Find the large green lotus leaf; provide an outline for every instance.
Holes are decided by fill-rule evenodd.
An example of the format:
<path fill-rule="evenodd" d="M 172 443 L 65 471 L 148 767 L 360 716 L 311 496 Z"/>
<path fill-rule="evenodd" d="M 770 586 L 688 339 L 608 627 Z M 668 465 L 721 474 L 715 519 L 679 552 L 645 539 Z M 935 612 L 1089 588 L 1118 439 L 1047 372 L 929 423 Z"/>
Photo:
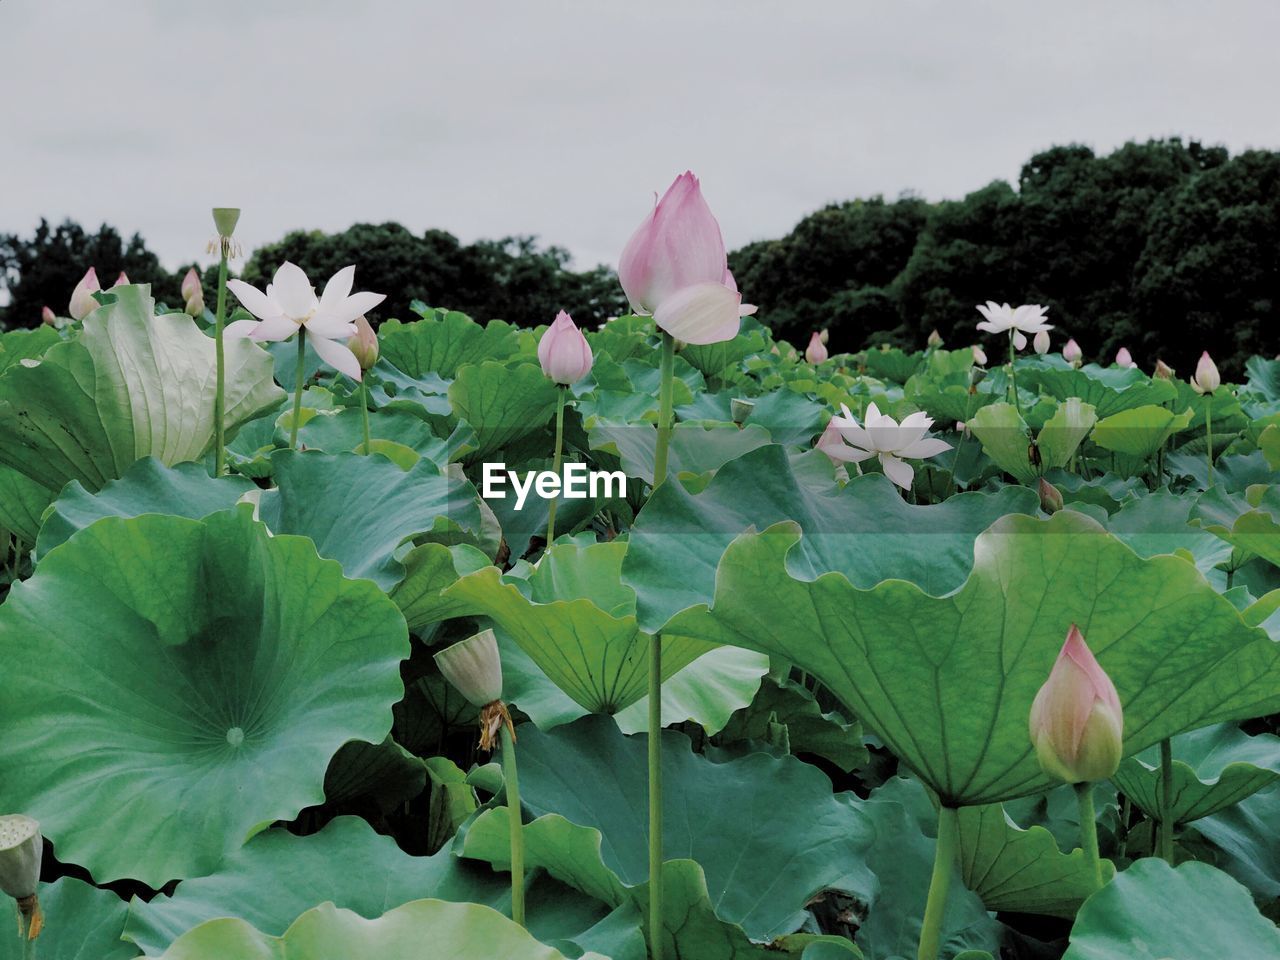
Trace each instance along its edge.
<path fill-rule="evenodd" d="M 1238 879 L 1252 890 L 1260 901 L 1280 899 L 1280 845 L 1277 841 L 1275 825 L 1280 822 L 1280 785 L 1274 785 L 1226 809 L 1197 821 L 1194 830 L 1213 843 L 1217 854 L 1216 865 Z"/>
<path fill-rule="evenodd" d="M 1214 487 L 1199 497 L 1190 510 L 1191 523 L 1211 533 L 1245 555 L 1256 555 L 1276 566 L 1280 566 L 1280 525 L 1275 518 L 1280 518 L 1280 487 L 1274 486 L 1265 488 L 1252 488 L 1246 493 L 1234 493 L 1222 487 Z"/>
<path fill-rule="evenodd" d="M 468 462 L 478 462 L 486 459 L 533 433 L 546 430 L 554 416 L 557 400 L 557 389 L 536 364 L 524 363 L 505 364 L 491 361 L 463 366 L 449 388 L 448 397 L 454 413 L 474 429 L 479 447 L 468 457 Z"/>
<path fill-rule="evenodd" d="M 120 940 L 129 906 L 117 895 L 69 877 L 63 877 L 54 883 L 40 886 L 38 894 L 45 921 L 44 930 L 33 944 L 30 960 L 38 957 L 44 960 L 134 960 L 139 953 L 132 945 Z M 13 921 L 8 916 L 0 935 L 0 960 L 29 960 L 22 950 L 23 941 L 15 934 Z M 12 913 L 12 904 L 5 903 L 6 913 Z"/>
<path fill-rule="evenodd" d="M 698 724 L 709 736 L 720 732 L 734 712 L 749 706 L 771 664 L 767 656 L 735 647 L 720 647 L 703 654 L 664 681 L 662 689 L 662 725 L 690 722 Z M 648 695 L 614 716 L 624 734 L 648 731 Z"/>
<path fill-rule="evenodd" d="M 1193 413 L 1189 408 L 1178 414 L 1160 406 L 1145 405 L 1116 413 L 1099 420 L 1092 435 L 1093 442 L 1104 449 L 1115 453 L 1143 459 L 1153 456 L 1175 432 L 1185 428 L 1190 422 Z"/>
<path fill-rule="evenodd" d="M 829 779 L 815 768 L 793 758 L 756 753 L 719 763 L 692 752 L 686 736 L 665 730 L 663 757 L 664 803 L 664 858 L 696 860 L 703 868 L 718 918 L 741 926 L 753 940 L 766 940 L 798 930 L 809 898 L 831 886 L 868 899 L 876 883 L 862 863 L 870 832 L 860 809 L 833 796 Z M 624 736 L 609 717 L 591 716 L 547 732 L 522 727 L 520 742 L 520 772 L 523 803 L 537 818 L 554 812 L 575 826 L 598 830 L 600 857 L 622 887 L 636 887 L 648 878 L 647 823 L 642 815 L 647 795 L 646 739 Z"/>
<path fill-rule="evenodd" d="M 850 943 L 842 938 L 795 934 L 785 935 L 763 943 L 751 940 L 742 925 L 719 918 L 703 867 L 692 859 L 667 860 L 663 865 L 663 895 L 664 955 L 696 957 L 700 960 L 761 960 L 790 957 L 809 958 L 819 956 L 829 960 L 862 956 Z M 628 886 L 604 862 L 602 848 L 605 841 L 598 829 L 577 825 L 557 814 L 544 815 L 523 827 L 526 867 L 539 867 L 554 877 L 607 903 L 616 903 L 644 918 L 647 934 L 648 882 Z M 486 810 L 469 826 L 454 849 L 461 856 L 484 860 L 504 869 L 509 867 L 509 819 L 503 810 Z M 832 951 L 823 955 L 811 952 L 817 945 Z"/>
<path fill-rule="evenodd" d="M 0 333 L 0 373 L 24 360 L 34 360 L 40 358 L 49 348 L 62 340 L 60 334 L 50 326 L 43 325 L 32 330 L 16 329 Z"/>
<path fill-rule="evenodd" d="M 1252 395 L 1264 402 L 1276 403 L 1280 401 L 1280 361 L 1255 355 L 1246 360 L 1247 383 L 1241 392 Z"/>
<path fill-rule="evenodd" d="M 74 479 L 93 491 L 120 475 L 136 460 L 151 455 L 167 464 L 200 459 L 214 440 L 215 345 L 185 313 L 154 316 L 154 302 L 146 285 L 113 288 L 114 300 L 89 315 L 78 338 L 51 347 L 36 366 L 14 365 L 0 377 L 0 460 L 55 492 Z M 279 403 L 285 393 L 273 383 L 271 358 L 253 343 L 244 340 L 227 343 L 225 421 L 228 432 Z"/>
<path fill-rule="evenodd" d="M 393 409 L 370 412 L 370 436 L 374 441 L 383 440 L 401 444 L 444 469 L 450 458 L 449 442 L 437 436 L 426 421 L 404 410 Z M 308 450 L 322 450 L 332 453 L 354 451 L 363 446 L 363 425 L 359 408 L 347 407 L 339 410 L 321 412 L 307 421 L 299 430 L 299 447 Z"/>
<path fill-rule="evenodd" d="M 653 352 L 654 347 L 650 340 L 655 331 L 654 321 L 648 316 L 626 314 L 609 320 L 601 329 L 586 331 L 586 336 L 596 358 L 607 357 L 618 363 L 635 356 L 647 356 Z"/>
<path fill-rule="evenodd" d="M 1170 405 L 1175 409 L 1191 409 L 1192 417 L 1185 426 L 1178 429 L 1203 435 L 1206 424 L 1206 413 L 1211 411 L 1211 421 L 1216 445 L 1220 450 L 1225 438 L 1249 427 L 1250 418 L 1243 410 L 1232 388 L 1226 385 L 1209 395 L 1198 394 L 1188 381 L 1176 380 L 1174 384 L 1177 392 L 1176 400 Z"/>
<path fill-rule="evenodd" d="M 1175 399 L 1176 389 L 1170 381 L 1151 378 L 1136 368 L 1102 367 L 1091 364 L 1081 369 L 1062 369 L 1040 364 L 1019 365 L 1018 376 L 1020 385 L 1033 387 L 1061 402 L 1074 397 L 1094 407 L 1098 417 L 1105 418 L 1122 411 L 1145 405 L 1157 405 Z"/>
<path fill-rule="evenodd" d="M 1280 737 L 1264 734 L 1250 737 L 1230 723 L 1207 727 L 1173 738 L 1173 777 L 1172 810 L 1175 822 L 1186 823 L 1217 812 L 1280 780 Z M 1126 758 L 1112 780 L 1148 817 L 1158 817 L 1162 792 L 1159 749 L 1153 748 L 1139 755 Z"/>
<path fill-rule="evenodd" d="M 571 541 L 560 543 L 548 551 L 526 579 L 488 567 L 466 576 L 443 592 L 446 599 L 466 602 L 469 612 L 489 616 L 511 635 L 548 678 L 589 712 L 616 713 L 640 699 L 646 693 L 650 634 L 640 631 L 635 616 L 635 593 L 618 579 L 627 544 L 617 540 L 583 546 Z M 663 636 L 663 675 L 665 680 L 714 646 L 673 634 Z"/>
<path fill-rule="evenodd" d="M 748 398 L 753 405 L 743 424 L 765 427 L 773 442 L 791 446 L 799 445 L 808 446 L 816 434 L 820 433 L 831 412 L 825 406 L 788 389 L 779 389 L 772 392 Z M 689 404 L 676 407 L 677 416 L 681 421 L 732 420 L 732 400 L 738 397 L 738 390 L 718 393 L 698 393 Z"/>
<path fill-rule="evenodd" d="M 311 538 L 321 556 L 340 561 L 347 577 L 370 579 L 387 591 L 405 578 L 405 566 L 395 557 L 401 545 L 412 539 L 431 535 L 451 538 L 462 532 L 478 536 L 482 520 L 474 487 L 464 478 L 423 459 L 406 471 L 383 456 L 338 453 L 279 451 L 271 456 L 277 488 L 261 494 L 259 516 L 274 533 L 297 534 Z"/>
<path fill-rule="evenodd" d="M 732 423 L 696 422 L 676 424 L 671 438 L 668 466 L 670 476 L 691 473 L 697 475 L 717 470 L 725 464 L 748 452 L 771 443 L 769 432 L 761 426 L 749 425 L 740 428 Z M 627 476 L 640 479 L 649 484 L 654 482 L 657 431 L 655 426 L 645 423 L 624 423 L 597 419 L 589 427 L 590 448 L 604 451 L 618 457 Z"/>
<path fill-rule="evenodd" d="M 797 579 L 787 562 L 801 535 L 793 523 L 741 536 L 727 549 L 718 571 L 714 606 L 699 606 L 674 617 L 669 630 L 680 635 L 743 646 L 788 660 L 814 675 L 951 806 L 991 803 L 1044 790 L 1051 784 L 1035 759 L 1026 730 L 1034 694 L 1047 677 L 1069 626 L 1076 622 L 1118 689 L 1125 712 L 1125 754 L 1140 751 L 1164 738 L 1214 722 L 1264 715 L 1280 708 L 1280 647 L 1259 629 L 1246 626 L 1238 612 L 1185 561 L 1168 555 L 1144 560 L 1081 513 L 1063 511 L 1046 521 L 1018 516 L 1005 517 L 976 539 L 974 571 L 958 593 L 935 599 L 910 582 L 889 581 L 869 590 L 856 588 L 840 573 Z"/>
<path fill-rule="evenodd" d="M 1083 906 L 1071 931 L 1070 945 L 1062 960 L 1197 960 L 1232 957 L 1259 960 L 1280 956 L 1280 929 L 1258 913 L 1246 889 L 1228 875 L 1206 864 L 1188 861 L 1175 869 L 1159 858 L 1140 860 L 1118 875 Z"/>
<path fill-rule="evenodd" d="M 28 545 L 36 544 L 41 526 L 41 517 L 57 493 L 8 466 L 0 464 L 0 528 L 11 532 Z"/>
<path fill-rule="evenodd" d="M 322 781 L 329 759 L 349 739 L 380 743 L 391 727 L 391 707 L 403 694 L 398 665 L 410 652 L 404 622 L 396 606 L 371 583 L 344 579 L 339 564 L 321 559 L 305 537 L 271 536 L 244 508 L 198 521 L 168 515 L 102 519 L 44 557 L 31 579 L 15 587 L 0 610 L 0 653 L 6 672 L 0 695 L 0 771 L 9 805 L 37 817 L 63 859 L 86 866 L 99 881 L 131 876 L 157 888 L 171 879 L 207 874 L 263 822 L 294 817 L 300 809 L 323 801 Z"/>
<path fill-rule="evenodd" d="M 248 492 L 257 489 L 248 479 L 231 476 L 212 478 L 204 464 L 188 463 L 168 467 L 154 458 L 146 457 L 131 465 L 119 479 L 109 481 L 95 493 L 88 491 L 77 481 L 68 484 L 56 501 L 45 520 L 36 544 L 37 558 L 41 557 L 79 531 L 106 516 L 131 518 L 147 514 L 163 514 L 198 519 L 230 508 Z"/>
<path fill-rule="evenodd" d="M 459 311 L 424 310 L 422 319 L 408 323 L 392 319 L 382 323 L 378 332 L 381 356 L 410 376 L 419 377 L 432 373 L 447 379 L 453 378 L 461 366 L 488 360 L 504 360 L 519 352 L 516 328 L 500 320 L 492 320 L 483 326 Z"/>
<path fill-rule="evenodd" d="M 261 933 L 245 920 L 228 918 L 209 920 L 179 937 L 157 960 L 329 960 L 336 958 L 376 958 L 380 960 L 422 960 L 427 944 L 434 957 L 491 957 L 506 960 L 565 960 L 563 953 L 536 940 L 530 933 L 488 906 L 429 899 L 411 901 L 372 921 L 327 902 L 304 913 L 278 938 Z M 580 960 L 609 960 L 596 953 L 585 953 Z"/>
<path fill-rule="evenodd" d="M 999 467 L 1012 475 L 1021 483 L 1029 483 L 1048 470 L 1066 467 L 1082 441 L 1098 421 L 1093 407 L 1075 398 L 1068 398 L 1057 405 L 1036 436 L 1039 464 L 1031 462 L 1031 432 L 1016 407 L 1007 403 L 993 403 L 980 409 L 968 422 L 971 430 L 981 443 L 985 452 Z"/>
<path fill-rule="evenodd" d="M 876 378 L 899 384 L 903 384 L 918 370 L 925 358 L 925 354 L 919 351 L 907 353 L 896 347 L 887 349 L 866 351 L 864 363 L 867 371 Z"/>
<path fill-rule="evenodd" d="M 788 562 L 799 574 L 839 571 L 862 587 L 890 578 L 912 580 L 930 593 L 943 594 L 960 586 L 972 564 L 972 543 L 978 533 L 1003 514 L 1038 511 L 1036 492 L 1011 486 L 993 494 L 965 493 L 933 506 L 907 505 L 888 479 L 875 475 L 852 479 L 844 488 L 817 488 L 802 481 L 783 447 L 771 444 L 724 465 L 701 493 L 690 493 L 679 483 L 662 484 L 637 517 L 623 565 L 623 581 L 635 588 L 641 625 L 653 632 L 680 610 L 712 600 L 718 562 L 731 541 L 749 527 L 761 529 L 785 519 L 797 522 L 806 535 Z"/>
<path fill-rule="evenodd" d="M 1045 479 L 1059 489 L 1066 503 L 1085 503 L 1102 507 L 1109 514 L 1114 513 L 1130 500 L 1146 495 L 1147 489 L 1141 478 L 1123 477 L 1109 473 L 1099 474 L 1087 479 L 1060 469 L 1045 472 Z"/>
<path fill-rule="evenodd" d="M 1184 550 L 1191 554 L 1198 569 L 1208 577 L 1217 565 L 1230 559 L 1231 547 L 1213 534 L 1188 523 L 1195 501 L 1163 489 L 1129 501 L 1108 518 L 1105 525 L 1109 531 L 1131 547 L 1141 556 L 1148 557 Z"/>
<path fill-rule="evenodd" d="M 861 726 L 856 721 L 849 723 L 837 713 L 823 711 L 813 694 L 805 687 L 791 680 L 778 681 L 770 677 L 762 681 L 751 703 L 735 712 L 720 731 L 720 742 L 725 743 L 741 740 L 768 740 L 774 725 L 785 724 L 790 751 L 795 755 L 810 754 L 822 757 L 847 773 L 868 762 L 869 755 L 863 740 Z"/>
<path fill-rule="evenodd" d="M 1093 407 L 1074 397 L 1060 403 L 1054 412 L 1044 424 L 1037 435 L 1037 443 L 1042 464 L 1041 471 L 1066 467 L 1081 443 L 1097 423 L 1097 416 Z"/>
<path fill-rule="evenodd" d="M 760 330 L 742 331 L 732 339 L 704 345 L 686 345 L 679 355 L 707 378 L 725 376 L 739 369 L 743 360 L 765 350 L 765 338 Z"/>
<path fill-rule="evenodd" d="M 470 607 L 466 601 L 444 597 L 443 591 L 457 582 L 459 578 L 489 566 L 491 561 L 481 550 L 469 544 L 425 543 L 412 549 L 402 560 L 405 571 L 403 579 L 390 591 L 390 595 L 400 608 L 411 631 L 417 633 L 435 622 L 466 614 Z"/>

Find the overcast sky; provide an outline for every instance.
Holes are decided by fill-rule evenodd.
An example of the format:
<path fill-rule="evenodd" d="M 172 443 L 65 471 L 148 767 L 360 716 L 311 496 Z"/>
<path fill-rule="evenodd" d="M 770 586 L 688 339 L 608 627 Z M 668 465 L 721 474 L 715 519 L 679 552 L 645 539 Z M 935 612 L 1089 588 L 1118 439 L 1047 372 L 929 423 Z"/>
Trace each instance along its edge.
<path fill-rule="evenodd" d="M 804 214 L 834 200 L 911 190 L 930 198 L 955 197 L 1016 172 L 1033 150 L 1077 140 L 1104 151 L 1128 139 L 1181 134 L 1233 147 L 1280 147 L 1279 5 L 1272 2 L 937 2 L 610 0 L 342 0 L 0 0 L 0 69 L 4 101 L 0 166 L 0 231 L 30 232 L 41 216 L 139 230 L 170 267 L 203 254 L 213 204 L 243 207 L 239 237 L 248 248 L 298 228 L 341 229 L 356 221 L 398 220 L 415 230 L 444 227 L 465 240 L 528 232 L 571 249 L 580 265 L 612 261 L 659 191 L 686 167 L 697 172 L 731 246 L 784 233 Z"/>

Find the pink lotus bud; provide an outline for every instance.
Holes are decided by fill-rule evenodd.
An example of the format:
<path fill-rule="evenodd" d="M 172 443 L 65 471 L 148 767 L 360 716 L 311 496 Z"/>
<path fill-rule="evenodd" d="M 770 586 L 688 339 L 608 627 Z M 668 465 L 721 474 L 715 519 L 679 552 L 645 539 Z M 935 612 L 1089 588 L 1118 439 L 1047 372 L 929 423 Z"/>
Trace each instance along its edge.
<path fill-rule="evenodd" d="M 934 328 L 929 335 L 926 342 L 926 346 L 930 348 L 938 348 L 942 346 L 944 342 L 939 332 Z"/>
<path fill-rule="evenodd" d="M 719 225 L 702 195 L 698 179 L 689 171 L 678 176 L 628 242 L 620 258 L 618 272 L 620 283 L 634 310 L 655 314 L 660 304 L 681 289 L 697 284 L 712 282 L 726 286 L 727 261 L 725 248 Z"/>
<path fill-rule="evenodd" d="M 972 346 L 973 360 L 974 364 L 981 366 L 985 366 L 987 362 L 987 356 L 981 347 L 977 345 Z"/>
<path fill-rule="evenodd" d="M 92 266 L 74 288 L 69 305 L 69 315 L 76 321 L 82 320 L 98 307 L 98 303 L 91 294 L 101 289 L 95 270 Z"/>
<path fill-rule="evenodd" d="M 1082 359 L 1082 350 L 1073 338 L 1068 340 L 1062 351 L 1062 355 L 1065 360 L 1074 365 L 1079 363 Z"/>
<path fill-rule="evenodd" d="M 42 323 L 52 326 L 56 326 L 56 316 L 49 306 L 44 306 L 41 313 Z"/>
<path fill-rule="evenodd" d="M 1042 477 L 1038 481 L 1038 491 L 1041 507 L 1044 512 L 1051 515 L 1064 508 L 1064 497 L 1059 489 Z"/>
<path fill-rule="evenodd" d="M 1116 365 L 1123 367 L 1135 367 L 1136 365 L 1129 351 L 1126 347 L 1121 347 L 1116 354 L 1115 361 Z"/>
<path fill-rule="evenodd" d="M 1202 355 L 1197 364 L 1196 370 L 1191 380 L 1191 385 L 1199 394 L 1213 394 L 1221 384 L 1220 373 L 1206 350 Z"/>
<path fill-rule="evenodd" d="M 1047 680 L 1036 695 L 1030 714 L 1030 734 L 1041 766 L 1045 773 L 1069 783 L 1094 782 L 1106 779 L 1116 772 L 1123 750 L 1123 712 L 1115 686 L 1092 654 L 1077 626 L 1073 623 Z"/>
<path fill-rule="evenodd" d="M 575 324 L 568 313 L 562 310 L 557 315 L 553 323 L 543 334 L 538 344 L 537 353 L 544 374 L 555 383 L 565 385 L 574 383 L 586 376 L 592 368 L 593 360 L 592 352 L 584 336 Z"/>
<path fill-rule="evenodd" d="M 1172 380 L 1175 374 L 1174 369 L 1170 367 L 1161 360 L 1158 359 L 1152 374 L 1153 378 Z"/>
<path fill-rule="evenodd" d="M 807 362 L 814 364 L 820 364 L 828 359 L 828 351 L 821 339 L 820 333 L 814 332 L 808 345 L 805 352 L 805 358 Z"/>
<path fill-rule="evenodd" d="M 376 364 L 379 357 L 379 343 L 376 333 L 364 315 L 359 315 L 354 322 L 357 330 L 356 334 L 348 339 L 346 343 L 348 348 L 355 356 L 362 371 L 368 371 Z"/>
<path fill-rule="evenodd" d="M 1038 355 L 1045 355 L 1048 351 L 1050 347 L 1050 337 L 1047 330 L 1041 330 L 1034 335 L 1033 342 L 1033 346 L 1034 352 Z"/>
<path fill-rule="evenodd" d="M 122 285 L 129 285 L 130 281 L 123 269 L 119 274 L 112 288 Z"/>
<path fill-rule="evenodd" d="M 188 302 L 198 296 L 202 298 L 202 288 L 199 274 L 193 266 L 187 271 L 181 283 L 181 295 L 184 300 Z"/>

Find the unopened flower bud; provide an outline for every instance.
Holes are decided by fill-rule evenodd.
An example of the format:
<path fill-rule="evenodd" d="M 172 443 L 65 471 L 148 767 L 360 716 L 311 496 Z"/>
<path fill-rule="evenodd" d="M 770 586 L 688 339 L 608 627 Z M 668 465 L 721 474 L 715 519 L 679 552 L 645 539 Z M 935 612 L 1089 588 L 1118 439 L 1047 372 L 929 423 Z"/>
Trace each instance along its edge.
<path fill-rule="evenodd" d="M 823 328 L 819 333 L 819 338 L 822 344 L 826 345 L 829 341 L 829 329 Z"/>
<path fill-rule="evenodd" d="M 189 302 L 193 297 L 202 297 L 202 287 L 200 277 L 195 267 L 191 267 L 186 273 L 183 278 L 180 289 L 181 295 L 184 300 Z"/>
<path fill-rule="evenodd" d="M 1038 481 L 1038 492 L 1042 510 L 1048 514 L 1053 514 L 1064 508 L 1064 499 L 1060 490 L 1041 476 Z"/>
<path fill-rule="evenodd" d="M 1030 714 L 1030 734 L 1041 768 L 1048 774 L 1067 783 L 1096 782 L 1112 776 L 1118 767 L 1123 751 L 1123 713 L 1118 694 L 1110 678 L 1097 662 L 1076 625 L 1072 625 L 1048 678 L 1036 695 Z"/>
<path fill-rule="evenodd" d="M 927 347 L 934 348 L 938 348 L 942 346 L 944 342 L 942 337 L 936 329 L 933 329 L 928 336 L 926 343 Z"/>
<path fill-rule="evenodd" d="M 51 326 L 55 326 L 57 318 L 54 312 L 47 306 L 43 306 L 41 313 L 42 323 Z"/>
<path fill-rule="evenodd" d="M 1035 353 L 1042 356 L 1046 354 L 1050 347 L 1050 337 L 1047 330 L 1041 330 L 1034 335 L 1033 342 L 1033 348 Z"/>
<path fill-rule="evenodd" d="M 130 281 L 126 273 L 122 270 L 119 274 L 112 288 L 124 285 L 129 285 Z"/>
<path fill-rule="evenodd" d="M 1191 380 L 1191 385 L 1196 392 L 1202 394 L 1213 394 L 1221 384 L 1220 373 L 1206 350 L 1202 355 L 1197 364 L 1196 370 Z"/>
<path fill-rule="evenodd" d="M 347 340 L 347 347 L 355 356 L 360 365 L 362 371 L 368 371 L 377 363 L 379 356 L 379 343 L 376 333 L 367 320 L 365 316 L 361 315 L 354 320 L 358 332 Z"/>
<path fill-rule="evenodd" d="M 1158 359 L 1151 377 L 1158 379 L 1172 380 L 1176 372 L 1161 360 Z"/>
<path fill-rule="evenodd" d="M 591 371 L 593 364 L 593 354 L 587 341 L 568 313 L 562 310 L 557 315 L 554 321 L 543 334 L 538 344 L 537 355 L 544 374 L 555 383 L 565 386 L 578 382 Z"/>
<path fill-rule="evenodd" d="M 1082 360 L 1082 350 L 1076 341 L 1073 338 L 1068 340 L 1063 348 L 1062 353 L 1063 358 L 1074 366 L 1078 366 Z"/>
<path fill-rule="evenodd" d="M 1127 347 L 1121 347 L 1117 352 L 1115 359 L 1115 364 L 1121 367 L 1131 368 L 1137 366 L 1131 354 Z"/>
<path fill-rule="evenodd" d="M 93 294 L 101 289 L 94 267 L 90 267 L 74 289 L 69 304 L 69 315 L 76 321 L 82 320 L 98 307 L 98 303 Z"/>
<path fill-rule="evenodd" d="M 814 364 L 819 364 L 828 359 L 828 351 L 823 341 L 819 332 L 814 332 L 808 345 L 805 352 L 805 358 L 807 362 Z"/>
<path fill-rule="evenodd" d="M 976 366 L 985 366 L 988 361 L 984 350 L 979 345 L 972 346 L 973 361 Z"/>

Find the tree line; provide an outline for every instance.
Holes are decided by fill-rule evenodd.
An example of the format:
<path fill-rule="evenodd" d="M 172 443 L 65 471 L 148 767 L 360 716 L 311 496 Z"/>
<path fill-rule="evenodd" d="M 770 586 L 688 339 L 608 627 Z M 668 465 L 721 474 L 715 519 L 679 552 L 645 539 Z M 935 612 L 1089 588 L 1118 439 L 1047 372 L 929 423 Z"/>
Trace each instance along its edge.
<path fill-rule="evenodd" d="M 1174 139 L 1129 143 L 1103 156 L 1082 145 L 1057 146 L 1035 155 L 1023 166 L 1016 185 L 998 180 L 957 200 L 931 202 L 909 194 L 890 201 L 880 196 L 832 204 L 803 218 L 786 237 L 748 244 L 729 256 L 739 287 L 779 337 L 803 344 L 812 329 L 830 329 L 832 350 L 850 351 L 882 343 L 918 348 L 935 328 L 952 347 L 977 341 L 975 304 L 988 300 L 1045 303 L 1060 333 L 1076 338 L 1090 359 L 1108 359 L 1124 345 L 1145 369 L 1159 359 L 1189 373 L 1201 349 L 1210 349 L 1228 374 L 1238 374 L 1250 353 L 1273 354 L 1280 348 L 1275 312 L 1280 299 L 1280 153 L 1253 149 L 1231 156 L 1225 148 Z M 574 270 L 566 250 L 522 236 L 465 244 L 443 229 L 415 233 L 397 223 L 357 224 L 342 232 L 297 231 L 253 251 L 240 272 L 247 281 L 261 283 L 287 258 L 321 279 L 349 263 L 359 263 L 361 288 L 388 293 L 386 316 L 405 313 L 412 299 L 525 325 L 547 323 L 562 308 L 589 326 L 627 309 L 610 268 Z M 35 326 L 45 304 L 64 314 L 71 289 L 90 264 L 108 286 L 119 272 L 152 284 L 158 300 L 179 305 L 178 285 L 186 267 L 168 273 L 138 234 L 126 238 L 107 224 L 92 233 L 69 221 L 56 226 L 42 221 L 31 237 L 0 233 L 0 282 L 11 302 L 0 310 L 0 327 Z M 206 291 L 212 289 L 212 269 L 205 272 Z"/>

